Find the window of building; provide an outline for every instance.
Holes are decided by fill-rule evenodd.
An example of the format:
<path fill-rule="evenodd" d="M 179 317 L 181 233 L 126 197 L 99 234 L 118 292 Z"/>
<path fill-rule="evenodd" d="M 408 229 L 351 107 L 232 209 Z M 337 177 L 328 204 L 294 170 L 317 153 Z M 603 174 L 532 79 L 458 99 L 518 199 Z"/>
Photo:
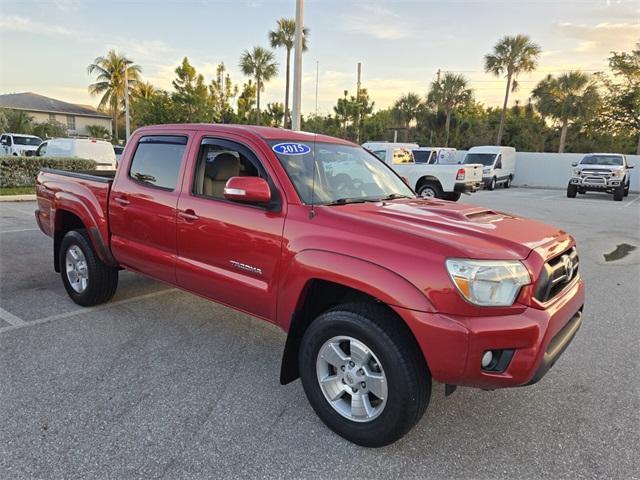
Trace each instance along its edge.
<path fill-rule="evenodd" d="M 66 118 L 66 122 L 68 130 L 75 130 L 76 128 L 75 116 L 69 115 L 67 115 Z"/>
<path fill-rule="evenodd" d="M 176 189 L 181 164 L 187 141 L 187 137 L 177 136 L 149 136 L 140 138 L 130 167 L 129 176 L 134 180 L 149 186 L 172 190 Z"/>
<path fill-rule="evenodd" d="M 56 117 L 55 114 L 51 113 L 49 113 L 48 118 L 49 118 L 49 122 L 54 122 L 56 121 Z"/>

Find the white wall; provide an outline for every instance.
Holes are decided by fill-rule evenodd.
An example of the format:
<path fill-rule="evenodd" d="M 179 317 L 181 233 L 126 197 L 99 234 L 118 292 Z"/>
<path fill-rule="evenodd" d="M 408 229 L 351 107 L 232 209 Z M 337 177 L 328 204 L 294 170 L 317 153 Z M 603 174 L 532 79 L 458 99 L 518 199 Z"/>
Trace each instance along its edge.
<path fill-rule="evenodd" d="M 521 186 L 545 188 L 566 188 L 571 172 L 571 163 L 579 161 L 585 154 L 562 153 L 548 153 L 516 152 L 516 172 L 513 182 L 514 186 Z M 636 167 L 631 172 L 631 191 L 640 191 L 640 155 L 626 155 L 628 162 Z M 456 158 L 462 160 L 467 151 L 459 151 Z"/>

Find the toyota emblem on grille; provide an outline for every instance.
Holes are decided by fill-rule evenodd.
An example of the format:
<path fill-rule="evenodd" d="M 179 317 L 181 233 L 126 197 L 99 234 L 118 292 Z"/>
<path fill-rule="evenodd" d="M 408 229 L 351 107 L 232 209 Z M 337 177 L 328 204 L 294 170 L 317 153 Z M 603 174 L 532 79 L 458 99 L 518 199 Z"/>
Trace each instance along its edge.
<path fill-rule="evenodd" d="M 566 278 L 567 282 L 571 280 L 573 276 L 574 272 L 574 263 L 572 258 L 568 255 L 563 255 L 562 258 L 562 262 L 565 270 Z"/>

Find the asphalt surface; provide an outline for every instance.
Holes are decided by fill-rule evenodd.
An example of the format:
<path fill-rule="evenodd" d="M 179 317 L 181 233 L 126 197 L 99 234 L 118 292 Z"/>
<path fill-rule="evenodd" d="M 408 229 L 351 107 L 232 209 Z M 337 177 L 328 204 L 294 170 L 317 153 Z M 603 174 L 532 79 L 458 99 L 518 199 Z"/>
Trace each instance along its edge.
<path fill-rule="evenodd" d="M 33 218 L 34 203 L 0 203 L 0 479 L 35 478 L 387 478 L 640 478 L 640 390 L 640 198 L 633 194 L 622 202 L 613 202 L 610 196 L 591 194 L 568 200 L 561 191 L 513 189 L 482 192 L 461 200 L 558 224 L 577 238 L 587 293 L 584 325 L 564 355 L 541 382 L 530 387 L 490 392 L 461 388 L 445 399 L 443 386 L 435 384 L 431 403 L 422 421 L 402 440 L 383 449 L 365 449 L 349 443 L 327 430 L 308 405 L 299 381 L 283 387 L 279 385 L 280 356 L 286 336 L 277 327 L 124 271 L 115 300 L 104 306 L 84 310 L 70 301 L 52 267 L 51 240 L 38 231 Z M 639 248 L 620 260 L 608 262 L 603 257 L 624 242 Z"/>

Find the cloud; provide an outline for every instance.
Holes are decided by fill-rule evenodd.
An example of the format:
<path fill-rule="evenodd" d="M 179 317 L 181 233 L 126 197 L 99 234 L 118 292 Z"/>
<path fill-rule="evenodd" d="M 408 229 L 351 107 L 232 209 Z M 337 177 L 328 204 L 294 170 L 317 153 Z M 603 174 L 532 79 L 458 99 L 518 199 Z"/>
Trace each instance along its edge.
<path fill-rule="evenodd" d="M 376 4 L 357 3 L 357 11 L 342 17 L 340 28 L 343 32 L 367 35 L 382 40 L 395 40 L 411 38 L 415 38 L 417 34 L 407 18 L 392 10 Z"/>
<path fill-rule="evenodd" d="M 0 17 L 0 27 L 6 31 L 24 32 L 34 34 L 61 36 L 70 36 L 75 35 L 78 33 L 61 26 L 52 24 L 47 24 L 34 21 L 28 18 L 15 15 L 9 15 L 7 16 Z"/>
<path fill-rule="evenodd" d="M 607 54 L 611 51 L 624 51 L 629 50 L 638 42 L 640 42 L 640 23 L 601 23 L 594 25 L 578 24 L 567 22 L 555 24 L 554 28 L 560 35 L 578 40 L 578 44 L 573 51 L 578 53 L 599 54 Z"/>

